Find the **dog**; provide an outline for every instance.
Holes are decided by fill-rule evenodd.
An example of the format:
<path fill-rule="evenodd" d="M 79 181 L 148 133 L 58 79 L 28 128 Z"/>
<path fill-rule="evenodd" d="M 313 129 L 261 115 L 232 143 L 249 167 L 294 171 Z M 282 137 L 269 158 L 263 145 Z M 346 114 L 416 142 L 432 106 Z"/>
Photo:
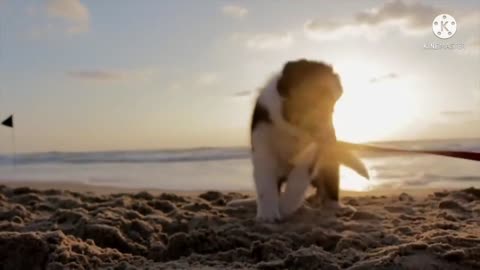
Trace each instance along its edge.
<path fill-rule="evenodd" d="M 343 91 L 340 79 L 331 66 L 322 62 L 299 59 L 299 60 L 287 62 L 280 73 L 272 78 L 260 92 L 256 102 L 251 121 L 251 144 L 253 171 L 256 192 L 257 213 L 256 217 L 258 221 L 272 222 L 279 221 L 292 215 L 302 206 L 307 190 L 311 184 L 317 189 L 315 197 L 326 205 L 339 206 L 339 165 L 343 164 L 350 167 L 362 175 L 368 177 L 368 173 L 363 163 L 348 150 L 336 148 L 336 137 L 333 121 L 334 108 Z"/>

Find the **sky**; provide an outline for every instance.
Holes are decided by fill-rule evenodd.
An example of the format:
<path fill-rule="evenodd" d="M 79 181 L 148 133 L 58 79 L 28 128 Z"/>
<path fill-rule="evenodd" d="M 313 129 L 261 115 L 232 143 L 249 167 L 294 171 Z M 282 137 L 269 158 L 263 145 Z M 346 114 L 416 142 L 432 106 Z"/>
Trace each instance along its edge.
<path fill-rule="evenodd" d="M 215 146 L 246 146 L 249 142 L 249 122 L 258 89 L 288 61 L 303 58 L 327 62 L 339 73 L 345 92 L 335 108 L 335 123 L 339 138 L 352 141 L 435 139 L 480 137 L 480 1 L 411 1 L 405 0 L 383 1 L 223 1 L 31 0 L 0 0 L 0 119 L 14 113 L 16 122 L 15 136 L 17 152 L 58 151 L 81 151 L 179 148 Z M 433 34 L 432 23 L 436 15 L 447 13 L 455 18 L 458 28 L 450 39 L 440 39 Z M 11 129 L 0 128 L 0 152 L 12 152 Z M 454 49 L 427 49 L 431 43 L 443 45 L 454 44 Z"/>

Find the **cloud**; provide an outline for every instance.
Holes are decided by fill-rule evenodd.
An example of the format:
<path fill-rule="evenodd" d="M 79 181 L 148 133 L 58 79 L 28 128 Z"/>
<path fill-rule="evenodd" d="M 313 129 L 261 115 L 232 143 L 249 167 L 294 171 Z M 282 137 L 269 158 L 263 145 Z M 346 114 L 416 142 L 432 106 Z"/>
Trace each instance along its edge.
<path fill-rule="evenodd" d="M 476 9 L 477 10 L 473 9 L 475 10 L 470 10 L 462 11 L 460 15 L 462 16 L 460 17 L 455 17 L 457 20 L 460 19 L 462 25 L 474 25 L 476 28 L 477 31 L 480 24 L 480 10 Z"/>
<path fill-rule="evenodd" d="M 158 77 L 155 69 L 139 69 L 137 70 L 74 70 L 66 72 L 66 75 L 72 78 L 83 80 L 94 81 L 103 81 L 108 82 L 125 80 L 129 80 L 144 81 L 156 77 Z"/>
<path fill-rule="evenodd" d="M 196 73 L 188 74 L 188 76 L 180 76 L 173 78 L 173 76 L 169 77 L 172 79 L 167 83 L 166 89 L 171 92 L 184 91 L 188 91 L 192 89 L 204 89 L 208 86 L 214 85 L 220 82 L 221 78 L 218 73 L 214 72 L 200 72 Z"/>
<path fill-rule="evenodd" d="M 290 33 L 286 33 L 278 34 L 271 33 L 267 34 L 258 34 L 251 37 L 246 41 L 246 46 L 251 49 L 261 49 L 259 50 L 268 49 L 284 49 L 290 47 L 293 43 L 293 37 Z"/>
<path fill-rule="evenodd" d="M 197 84 L 202 85 L 211 85 L 216 83 L 217 81 L 218 83 L 219 78 L 218 74 L 217 74 L 213 72 L 206 72 L 208 73 L 203 73 L 199 75 L 196 81 L 197 81 Z"/>
<path fill-rule="evenodd" d="M 86 6 L 82 4 L 80 0 L 48 0 L 47 3 L 46 9 L 48 17 L 53 18 L 61 19 L 67 24 L 66 29 L 66 33 L 73 34 L 85 32 L 89 31 L 90 22 L 90 18 L 89 11 Z"/>
<path fill-rule="evenodd" d="M 382 75 L 377 77 L 371 78 L 369 82 L 371 83 L 375 83 L 387 80 L 395 79 L 398 78 L 398 74 L 394 73 L 387 73 L 389 74 Z"/>
<path fill-rule="evenodd" d="M 105 81 L 109 81 L 120 80 L 125 78 L 124 74 L 123 74 L 119 72 L 110 71 L 98 70 L 80 70 L 78 71 L 69 71 L 68 70 L 67 75 L 71 77 L 84 80 Z"/>
<path fill-rule="evenodd" d="M 462 117 L 471 116 L 473 113 L 473 111 L 469 110 L 451 110 L 447 111 L 442 111 L 441 114 L 445 116 L 452 117 Z"/>
<path fill-rule="evenodd" d="M 355 14 L 355 22 L 374 26 L 393 21 L 402 21 L 407 27 L 415 29 L 430 29 L 433 18 L 441 12 L 434 7 L 420 3 L 406 3 L 401 0 L 395 0 L 393 1 L 387 2 L 378 8 L 367 11 L 363 11 Z"/>
<path fill-rule="evenodd" d="M 460 125 L 461 126 L 469 125 L 471 124 L 475 126 L 478 122 L 480 119 L 478 118 L 480 115 L 478 115 L 478 110 L 477 112 L 475 107 L 471 109 L 465 109 L 451 110 L 441 111 L 440 114 L 441 118 L 436 121 L 439 123 L 456 123 Z"/>
<path fill-rule="evenodd" d="M 480 108 L 480 89 L 475 89 L 477 90 L 473 90 L 472 93 L 473 98 L 475 103 L 478 104 L 477 108 Z"/>
<path fill-rule="evenodd" d="M 468 43 L 468 45 L 472 46 L 473 48 L 480 49 L 480 38 L 478 37 L 474 37 L 476 38 L 472 38 Z"/>
<path fill-rule="evenodd" d="M 462 50 L 456 50 L 454 51 L 462 55 L 471 56 L 476 56 L 480 55 L 480 38 L 475 36 L 468 39 L 465 43 L 464 49 Z"/>
<path fill-rule="evenodd" d="M 167 91 L 174 92 L 181 90 L 183 87 L 184 86 L 180 83 L 175 81 L 171 82 L 170 82 L 167 87 Z"/>
<path fill-rule="evenodd" d="M 309 20 L 304 24 L 303 28 L 305 36 L 310 39 L 319 41 L 330 40 L 335 40 L 340 39 L 346 36 L 365 36 L 369 37 L 368 28 L 364 26 L 360 25 L 355 25 L 347 23 L 337 22 L 332 21 L 314 20 Z"/>
<path fill-rule="evenodd" d="M 247 91 L 241 91 L 234 93 L 233 94 L 234 97 L 245 97 L 250 96 L 254 93 L 251 91 L 245 90 Z"/>
<path fill-rule="evenodd" d="M 222 13 L 227 16 L 238 19 L 246 17 L 248 14 L 248 9 L 245 8 L 237 5 L 227 5 L 222 7 Z"/>
<path fill-rule="evenodd" d="M 441 111 L 440 114 L 443 118 L 444 122 L 453 121 L 451 120 L 459 121 L 459 120 L 463 121 L 462 123 L 472 122 L 472 124 L 477 125 L 480 118 L 480 88 L 471 90 L 469 100 L 473 101 L 472 102 L 472 106 L 455 109 Z"/>
<path fill-rule="evenodd" d="M 292 33 L 266 33 L 254 34 L 236 33 L 231 36 L 232 41 L 239 42 L 237 41 L 243 42 L 248 49 L 257 50 L 279 50 L 289 48 L 293 44 L 294 40 Z"/>
<path fill-rule="evenodd" d="M 418 2 L 405 2 L 400 0 L 386 2 L 379 6 L 371 9 L 357 12 L 350 18 L 339 20 L 329 20 L 324 18 L 307 21 L 304 25 L 304 32 L 307 37 L 317 40 L 326 40 L 337 39 L 346 36 L 368 36 L 375 33 L 379 33 L 382 28 L 386 29 L 390 27 L 400 28 L 403 32 L 411 34 L 414 33 L 422 33 L 431 30 L 431 25 L 433 18 L 442 12 L 435 7 Z"/>

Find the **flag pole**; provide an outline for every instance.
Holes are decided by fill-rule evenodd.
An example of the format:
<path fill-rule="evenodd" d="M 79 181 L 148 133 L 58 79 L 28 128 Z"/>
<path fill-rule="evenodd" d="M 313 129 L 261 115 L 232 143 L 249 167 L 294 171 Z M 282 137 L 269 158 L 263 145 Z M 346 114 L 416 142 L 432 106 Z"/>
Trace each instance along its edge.
<path fill-rule="evenodd" d="M 14 115 L 12 114 L 6 119 L 0 124 L 6 127 L 11 128 L 11 136 L 13 155 L 13 164 L 15 168 L 16 166 L 16 151 L 15 132 L 15 128 L 14 119 Z"/>
<path fill-rule="evenodd" d="M 13 165 L 15 170 L 16 168 L 16 154 L 17 156 L 16 150 L 16 146 L 15 133 L 15 129 L 16 128 L 12 127 L 11 132 L 11 137 L 13 149 Z"/>

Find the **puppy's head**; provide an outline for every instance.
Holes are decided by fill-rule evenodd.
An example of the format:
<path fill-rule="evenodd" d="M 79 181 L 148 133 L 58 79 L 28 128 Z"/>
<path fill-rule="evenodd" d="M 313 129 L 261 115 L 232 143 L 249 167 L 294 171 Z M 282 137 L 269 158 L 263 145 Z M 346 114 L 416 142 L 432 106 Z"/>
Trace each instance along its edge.
<path fill-rule="evenodd" d="M 335 104 L 343 92 L 339 77 L 333 70 L 331 66 L 323 63 L 301 59 L 302 60 L 292 61 L 285 64 L 280 77 L 277 83 L 277 90 L 284 100 L 282 113 L 286 120 L 292 124 L 313 133 L 330 129 L 334 132 L 332 118 Z"/>

